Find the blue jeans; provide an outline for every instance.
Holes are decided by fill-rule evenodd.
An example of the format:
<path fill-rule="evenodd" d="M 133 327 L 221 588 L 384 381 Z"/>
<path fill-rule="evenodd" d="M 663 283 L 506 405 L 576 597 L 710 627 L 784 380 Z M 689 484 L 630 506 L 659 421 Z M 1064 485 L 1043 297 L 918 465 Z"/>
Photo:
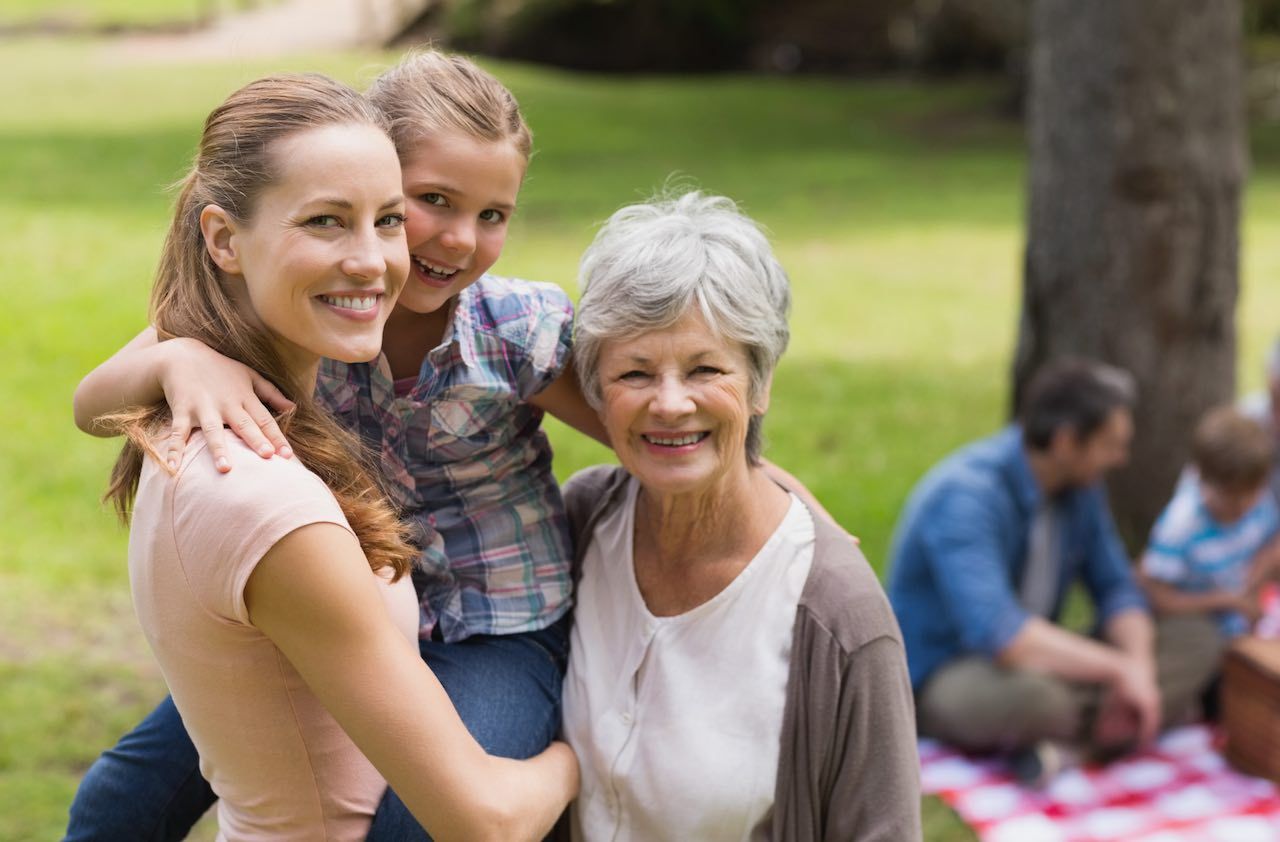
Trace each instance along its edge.
<path fill-rule="evenodd" d="M 199 772 L 199 758 L 171 698 L 167 697 L 142 723 L 99 757 L 84 776 L 71 806 L 66 842 L 133 840 L 152 842 L 183 839 L 217 798 Z M 515 635 L 477 636 L 455 643 L 420 641 L 421 654 L 448 694 L 464 723 L 487 752 L 503 757 L 526 758 L 544 750 L 559 730 L 561 685 L 567 661 L 568 618 L 543 630 Z M 376 842 L 430 839 L 391 789 L 387 789 L 367 838 Z"/>

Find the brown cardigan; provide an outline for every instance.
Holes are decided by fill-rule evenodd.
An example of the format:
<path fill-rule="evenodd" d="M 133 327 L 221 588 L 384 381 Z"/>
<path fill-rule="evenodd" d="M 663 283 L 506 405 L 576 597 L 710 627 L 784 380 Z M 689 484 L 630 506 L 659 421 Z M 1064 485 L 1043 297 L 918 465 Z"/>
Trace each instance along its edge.
<path fill-rule="evenodd" d="M 921 838 L 919 773 L 913 700 L 899 628 L 880 583 L 864 557 L 848 536 L 825 518 L 814 516 L 816 539 L 813 564 L 798 605 L 795 621 L 770 838 L 779 842 L 910 842 Z M 619 502 L 630 475 L 616 466 L 597 466 L 577 473 L 563 488 L 575 548 L 574 573 L 575 582 L 598 520 Z M 568 840 L 567 822 L 562 821 L 554 838 Z"/>

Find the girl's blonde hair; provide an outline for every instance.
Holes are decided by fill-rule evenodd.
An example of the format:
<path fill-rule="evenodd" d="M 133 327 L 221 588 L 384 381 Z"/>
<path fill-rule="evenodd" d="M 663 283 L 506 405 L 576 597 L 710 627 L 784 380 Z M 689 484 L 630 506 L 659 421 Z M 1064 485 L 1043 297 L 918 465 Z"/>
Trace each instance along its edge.
<path fill-rule="evenodd" d="M 477 139 L 490 142 L 511 141 L 527 163 L 532 150 L 532 134 L 512 93 L 497 79 L 465 57 L 429 49 L 409 52 L 398 64 L 381 74 L 369 88 L 367 96 L 388 121 L 390 134 L 403 160 L 418 141 L 444 130 L 460 131 Z"/>
<path fill-rule="evenodd" d="M 385 130 L 385 122 L 364 96 L 343 84 L 319 74 L 273 75 L 254 81 L 230 95 L 206 120 L 195 162 L 181 185 L 152 290 L 150 316 L 161 341 L 176 337 L 194 337 L 225 356 L 239 361 L 269 378 L 297 407 L 279 420 L 299 460 L 324 481 L 336 497 L 373 570 L 391 567 L 396 578 L 408 571 L 416 552 L 407 541 L 407 532 L 379 488 L 359 440 L 314 403 L 310 384 L 297 381 L 265 332 L 248 321 L 237 306 L 226 281 L 206 249 L 199 221 L 204 207 L 216 204 L 242 223 L 251 221 L 259 196 L 280 178 L 274 151 L 278 142 L 305 130 L 337 125 L 369 125 Z M 127 524 L 145 454 L 164 464 L 153 443 L 171 424 L 170 408 L 163 402 L 102 418 L 128 437 L 114 467 L 106 495 Z"/>

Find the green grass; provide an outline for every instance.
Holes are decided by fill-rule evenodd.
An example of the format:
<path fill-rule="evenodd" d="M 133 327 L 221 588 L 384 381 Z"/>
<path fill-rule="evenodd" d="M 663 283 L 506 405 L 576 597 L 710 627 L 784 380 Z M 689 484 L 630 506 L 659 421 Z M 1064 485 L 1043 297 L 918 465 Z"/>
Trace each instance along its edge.
<path fill-rule="evenodd" d="M 6 0 L 0 12 L 0 26 L 39 26 L 77 29 L 119 27 L 151 27 L 189 24 L 223 8 L 224 4 L 207 0 Z"/>
<path fill-rule="evenodd" d="M 897 511 L 915 479 L 941 455 L 1001 423 L 1017 308 L 1024 164 L 1021 128 L 998 115 L 998 87 L 985 81 L 930 83 L 714 78 L 599 79 L 505 64 L 492 66 L 526 105 L 538 147 L 500 271 L 573 286 L 576 260 L 597 221 L 680 173 L 736 198 L 771 231 L 794 285 L 793 343 L 777 374 L 767 432 L 770 457 L 802 478 L 880 565 Z M 0 309 L 0 392 L 8 399 L 0 433 L 0 694 L 0 840 L 43 840 L 59 835 L 76 781 L 94 757 L 147 712 L 164 690 L 129 607 L 124 533 L 98 501 L 116 446 L 78 434 L 71 421 L 70 396 L 80 376 L 145 325 L 146 296 L 168 209 L 163 187 L 182 173 L 204 114 L 237 85 L 271 69 L 321 69 L 360 84 L 390 56 L 372 54 L 173 67 L 127 62 L 97 41 L 0 42 L 0 72 L 24 84 L 9 87 L 0 105 L 0 269 L 5 306 Z M 1258 128 L 1245 234 L 1241 377 L 1256 386 L 1280 296 L 1280 130 Z M 551 422 L 560 476 L 606 457 L 602 450 Z M 926 802 L 927 837 L 938 842 L 973 838 L 943 807 Z"/>

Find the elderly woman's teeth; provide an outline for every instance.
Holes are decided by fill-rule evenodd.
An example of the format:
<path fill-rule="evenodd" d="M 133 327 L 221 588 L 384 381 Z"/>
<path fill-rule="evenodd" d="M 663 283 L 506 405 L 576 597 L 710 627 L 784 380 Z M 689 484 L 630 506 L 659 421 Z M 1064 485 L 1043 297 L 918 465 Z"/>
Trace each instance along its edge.
<path fill-rule="evenodd" d="M 647 435 L 642 437 L 651 443 L 663 446 L 681 446 L 696 443 L 705 437 L 709 433 L 703 432 L 677 437 L 669 437 L 667 438 Z"/>
<path fill-rule="evenodd" d="M 376 306 L 377 300 L 377 295 L 355 297 L 351 296 L 344 296 L 340 297 L 334 296 L 320 295 L 321 300 L 330 305 L 340 308 L 361 311 L 369 310 Z"/>

